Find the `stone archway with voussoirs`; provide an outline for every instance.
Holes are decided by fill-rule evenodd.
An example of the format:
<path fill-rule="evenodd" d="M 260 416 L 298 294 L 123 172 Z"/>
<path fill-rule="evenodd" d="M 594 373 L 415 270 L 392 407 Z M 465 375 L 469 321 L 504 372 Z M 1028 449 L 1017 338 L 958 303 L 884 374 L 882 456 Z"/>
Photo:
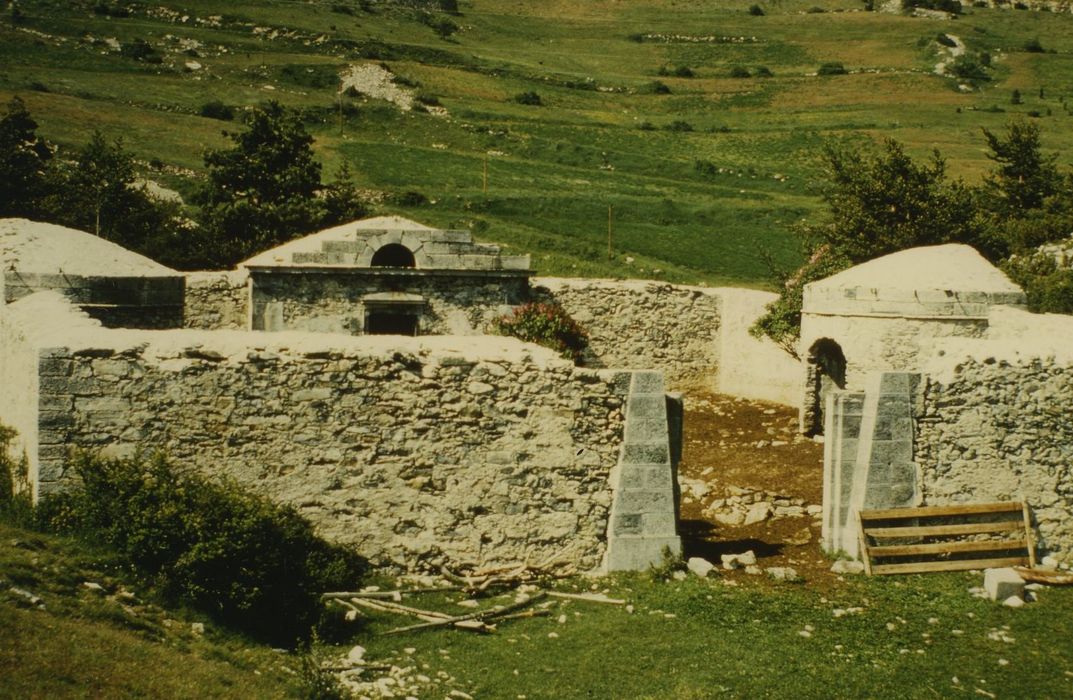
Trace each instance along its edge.
<path fill-rule="evenodd" d="M 846 359 L 841 347 L 837 342 L 829 338 L 820 338 L 810 345 L 806 359 L 805 393 L 801 421 L 802 432 L 807 435 L 822 435 L 824 431 L 824 407 L 827 394 L 836 389 L 844 389 L 846 385 Z"/>

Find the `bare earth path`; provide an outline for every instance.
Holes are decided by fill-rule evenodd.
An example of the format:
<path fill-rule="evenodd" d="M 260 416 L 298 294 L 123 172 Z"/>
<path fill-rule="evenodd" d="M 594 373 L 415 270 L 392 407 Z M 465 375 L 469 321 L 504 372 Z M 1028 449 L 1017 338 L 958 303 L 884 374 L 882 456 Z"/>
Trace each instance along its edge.
<path fill-rule="evenodd" d="M 822 467 L 823 445 L 797 435 L 797 411 L 777 404 L 743 400 L 702 391 L 686 392 L 683 456 L 678 472 L 682 492 L 681 526 L 686 556 L 701 556 L 719 566 L 721 554 L 755 551 L 759 567 L 793 567 L 809 586 L 827 587 L 837 580 L 829 571 L 831 561 L 820 551 L 820 517 L 817 513 L 822 502 Z M 745 583 L 766 581 L 768 577 L 737 571 L 721 571 L 722 576 Z"/>

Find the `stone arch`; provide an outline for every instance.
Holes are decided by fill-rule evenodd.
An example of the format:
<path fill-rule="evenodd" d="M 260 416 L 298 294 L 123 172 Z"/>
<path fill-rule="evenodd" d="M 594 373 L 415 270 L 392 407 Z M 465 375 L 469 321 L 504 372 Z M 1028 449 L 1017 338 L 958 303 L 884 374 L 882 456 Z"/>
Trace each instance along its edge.
<path fill-rule="evenodd" d="M 824 431 L 824 407 L 827 394 L 836 389 L 844 389 L 846 385 L 846 358 L 839 344 L 830 338 L 820 338 L 810 346 L 806 360 L 806 390 L 802 414 L 802 430 L 807 435 L 821 435 Z"/>
<path fill-rule="evenodd" d="M 413 252 L 405 246 L 399 243 L 389 243 L 377 249 L 372 256 L 370 264 L 373 267 L 416 268 L 416 261 Z"/>

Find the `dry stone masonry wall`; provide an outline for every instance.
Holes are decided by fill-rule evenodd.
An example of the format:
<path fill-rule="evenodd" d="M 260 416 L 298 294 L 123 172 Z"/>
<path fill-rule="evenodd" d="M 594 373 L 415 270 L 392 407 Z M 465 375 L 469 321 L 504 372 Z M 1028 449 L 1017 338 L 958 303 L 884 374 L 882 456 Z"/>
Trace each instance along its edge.
<path fill-rule="evenodd" d="M 183 327 L 206 330 L 216 330 L 220 329 L 243 330 L 248 328 L 249 320 L 249 302 L 248 275 L 245 270 L 233 271 L 192 272 L 186 274 L 186 281 L 183 320 Z"/>
<path fill-rule="evenodd" d="M 590 348 L 584 359 L 587 365 L 601 367 L 657 368 L 663 371 L 672 387 L 712 378 L 717 372 L 720 323 L 720 298 L 716 290 L 651 282 L 543 278 L 534 281 L 538 286 L 534 295 L 539 299 L 554 299 L 590 333 Z"/>
<path fill-rule="evenodd" d="M 240 482 L 278 501 L 293 504 L 329 538 L 351 546 L 375 562 L 410 569 L 433 569 L 446 562 L 488 564 L 527 561 L 536 565 L 559 557 L 585 570 L 599 567 L 606 549 L 608 517 L 612 502 L 610 474 L 619 457 L 629 373 L 578 369 L 544 349 L 505 338 L 482 338 L 479 344 L 459 338 L 357 338 L 316 334 L 176 331 L 105 331 L 58 300 L 22 310 L 19 321 L 46 316 L 50 319 L 15 355 L 34 358 L 41 376 L 38 400 L 40 424 L 33 467 L 43 493 L 69 485 L 68 447 L 99 449 L 107 456 L 159 449 L 179 463 Z"/>
<path fill-rule="evenodd" d="M 1073 364 L 1049 358 L 1010 362 L 986 358 L 965 360 L 948 376 L 929 380 L 924 394 L 923 412 L 917 422 L 916 453 L 922 468 L 922 493 L 929 504 L 1027 499 L 1037 525 L 1042 549 L 1060 553 L 1068 562 L 1073 554 L 1073 433 Z"/>

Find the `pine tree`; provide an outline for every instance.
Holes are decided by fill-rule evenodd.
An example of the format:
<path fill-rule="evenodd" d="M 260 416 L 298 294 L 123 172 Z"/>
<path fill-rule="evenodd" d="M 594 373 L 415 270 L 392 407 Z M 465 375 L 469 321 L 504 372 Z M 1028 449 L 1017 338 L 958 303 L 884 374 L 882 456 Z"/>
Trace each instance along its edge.
<path fill-rule="evenodd" d="M 37 123 L 31 116 L 21 98 L 15 97 L 9 102 L 7 111 L 0 119 L 0 217 L 20 217 L 37 218 L 41 213 L 41 202 L 48 192 L 47 172 L 52 156 L 51 150 L 44 140 L 36 136 Z"/>

